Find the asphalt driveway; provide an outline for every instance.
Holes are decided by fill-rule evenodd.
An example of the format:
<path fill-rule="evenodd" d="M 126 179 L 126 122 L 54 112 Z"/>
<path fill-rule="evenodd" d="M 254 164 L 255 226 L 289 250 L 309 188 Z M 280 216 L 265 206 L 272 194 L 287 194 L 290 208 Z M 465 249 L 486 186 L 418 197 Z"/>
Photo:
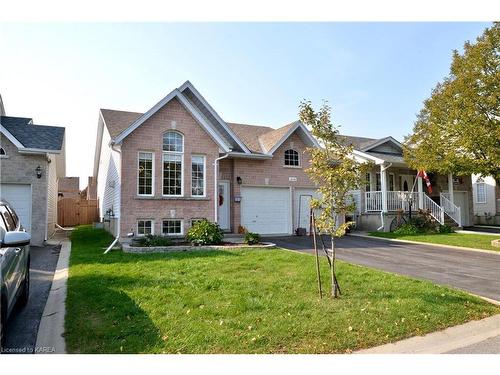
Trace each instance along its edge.
<path fill-rule="evenodd" d="M 30 293 L 28 303 L 23 309 L 16 307 L 11 314 L 7 323 L 6 334 L 6 344 L 4 349 L 4 353 L 34 353 L 38 329 L 42 315 L 52 283 L 53 277 L 59 256 L 60 249 L 60 245 L 49 245 L 44 247 L 31 247 L 30 252 L 31 257 L 30 278 Z"/>
<path fill-rule="evenodd" d="M 429 245 L 399 243 L 385 240 L 357 237 L 349 235 L 338 240 L 337 258 L 348 262 L 422 279 L 430 280 L 436 283 L 464 290 L 479 295 L 500 301 L 500 255 L 463 250 L 451 249 Z M 313 253 L 312 238 L 307 236 L 300 237 L 294 236 L 287 237 L 275 237 L 266 239 L 281 247 L 304 252 Z"/>

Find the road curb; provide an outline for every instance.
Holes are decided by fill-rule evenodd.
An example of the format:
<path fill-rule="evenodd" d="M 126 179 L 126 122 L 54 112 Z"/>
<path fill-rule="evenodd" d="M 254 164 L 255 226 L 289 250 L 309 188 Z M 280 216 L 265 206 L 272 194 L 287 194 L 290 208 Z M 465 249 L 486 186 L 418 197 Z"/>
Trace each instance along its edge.
<path fill-rule="evenodd" d="M 472 345 L 491 338 L 500 335 L 500 314 L 477 321 L 470 322 L 460 325 L 451 327 L 441 331 L 430 333 L 424 336 L 418 336 L 396 342 L 358 351 L 354 354 L 440 354 L 445 353 Z"/>
<path fill-rule="evenodd" d="M 478 252 L 497 255 L 500 256 L 500 251 L 496 251 L 464 247 L 449 245 L 440 244 L 425 242 L 413 241 L 409 240 L 397 239 L 387 238 L 374 236 L 358 234 L 352 233 L 347 234 L 351 236 L 378 240 L 405 243 L 432 246 L 451 249 L 458 250 L 462 250 Z"/>
<path fill-rule="evenodd" d="M 36 353 L 44 354 L 45 353 L 62 354 L 66 353 L 66 348 L 64 336 L 65 307 L 67 292 L 67 285 L 69 262 L 71 247 L 71 242 L 67 239 L 62 239 L 59 241 L 50 241 L 51 244 L 61 244 L 61 249 L 48 298 L 43 312 L 38 331 L 36 345 L 37 350 Z"/>

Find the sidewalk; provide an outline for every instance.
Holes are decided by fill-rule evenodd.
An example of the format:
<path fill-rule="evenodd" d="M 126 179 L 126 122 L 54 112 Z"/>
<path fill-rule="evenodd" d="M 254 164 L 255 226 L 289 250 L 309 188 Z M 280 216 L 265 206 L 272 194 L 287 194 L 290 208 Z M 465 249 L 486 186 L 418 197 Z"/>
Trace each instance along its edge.
<path fill-rule="evenodd" d="M 424 336 L 414 337 L 393 343 L 383 345 L 359 351 L 355 354 L 439 354 L 451 352 L 465 352 L 459 349 L 466 349 L 482 342 L 496 341 L 500 336 L 500 314 L 478 321 L 473 321 L 462 325 L 451 327 L 442 331 L 431 333 Z M 500 353 L 500 348 L 494 352 Z"/>
<path fill-rule="evenodd" d="M 49 244 L 61 244 L 61 249 L 52 284 L 42 317 L 38 331 L 36 346 L 38 353 L 49 353 L 62 354 L 66 353 L 66 349 L 64 335 L 65 309 L 67 290 L 67 280 L 68 276 L 69 260 L 71 249 L 71 243 L 69 240 L 67 232 L 58 231 L 52 239 L 46 242 Z"/>

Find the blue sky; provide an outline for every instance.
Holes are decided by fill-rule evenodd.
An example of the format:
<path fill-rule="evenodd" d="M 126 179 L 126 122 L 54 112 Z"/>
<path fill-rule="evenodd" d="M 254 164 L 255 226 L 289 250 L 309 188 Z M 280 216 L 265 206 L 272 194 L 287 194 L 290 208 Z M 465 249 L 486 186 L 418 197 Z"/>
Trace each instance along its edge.
<path fill-rule="evenodd" d="M 230 121 L 279 127 L 296 119 L 300 100 L 309 99 L 318 107 L 325 98 L 333 108 L 333 119 L 344 134 L 372 137 L 394 136 L 400 140 L 411 131 L 415 116 L 435 85 L 448 73 L 453 49 L 461 49 L 465 40 L 473 40 L 490 24 L 484 23 L 306 23 L 138 24 L 24 24 L 0 23 L 0 90 L 8 115 L 34 117 L 35 123 L 59 125 L 67 127 L 67 174 L 85 178 L 91 174 L 99 107 L 143 112 L 147 110 L 170 91 L 189 79 L 225 120 Z"/>

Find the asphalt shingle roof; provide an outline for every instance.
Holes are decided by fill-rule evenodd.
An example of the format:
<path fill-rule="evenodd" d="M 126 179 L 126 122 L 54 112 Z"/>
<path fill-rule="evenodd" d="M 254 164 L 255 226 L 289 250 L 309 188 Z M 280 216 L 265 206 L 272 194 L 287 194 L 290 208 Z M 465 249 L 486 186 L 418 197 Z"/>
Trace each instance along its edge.
<path fill-rule="evenodd" d="M 1 116 L 0 119 L 1 124 L 25 147 L 28 148 L 57 151 L 62 149 L 64 137 L 65 127 L 48 126 L 31 124 L 31 118 L 26 118 L 7 116 Z"/>
<path fill-rule="evenodd" d="M 115 110 L 105 109 L 101 109 L 101 111 L 104 121 L 109 132 L 112 139 L 118 135 L 142 115 L 142 113 Z"/>

